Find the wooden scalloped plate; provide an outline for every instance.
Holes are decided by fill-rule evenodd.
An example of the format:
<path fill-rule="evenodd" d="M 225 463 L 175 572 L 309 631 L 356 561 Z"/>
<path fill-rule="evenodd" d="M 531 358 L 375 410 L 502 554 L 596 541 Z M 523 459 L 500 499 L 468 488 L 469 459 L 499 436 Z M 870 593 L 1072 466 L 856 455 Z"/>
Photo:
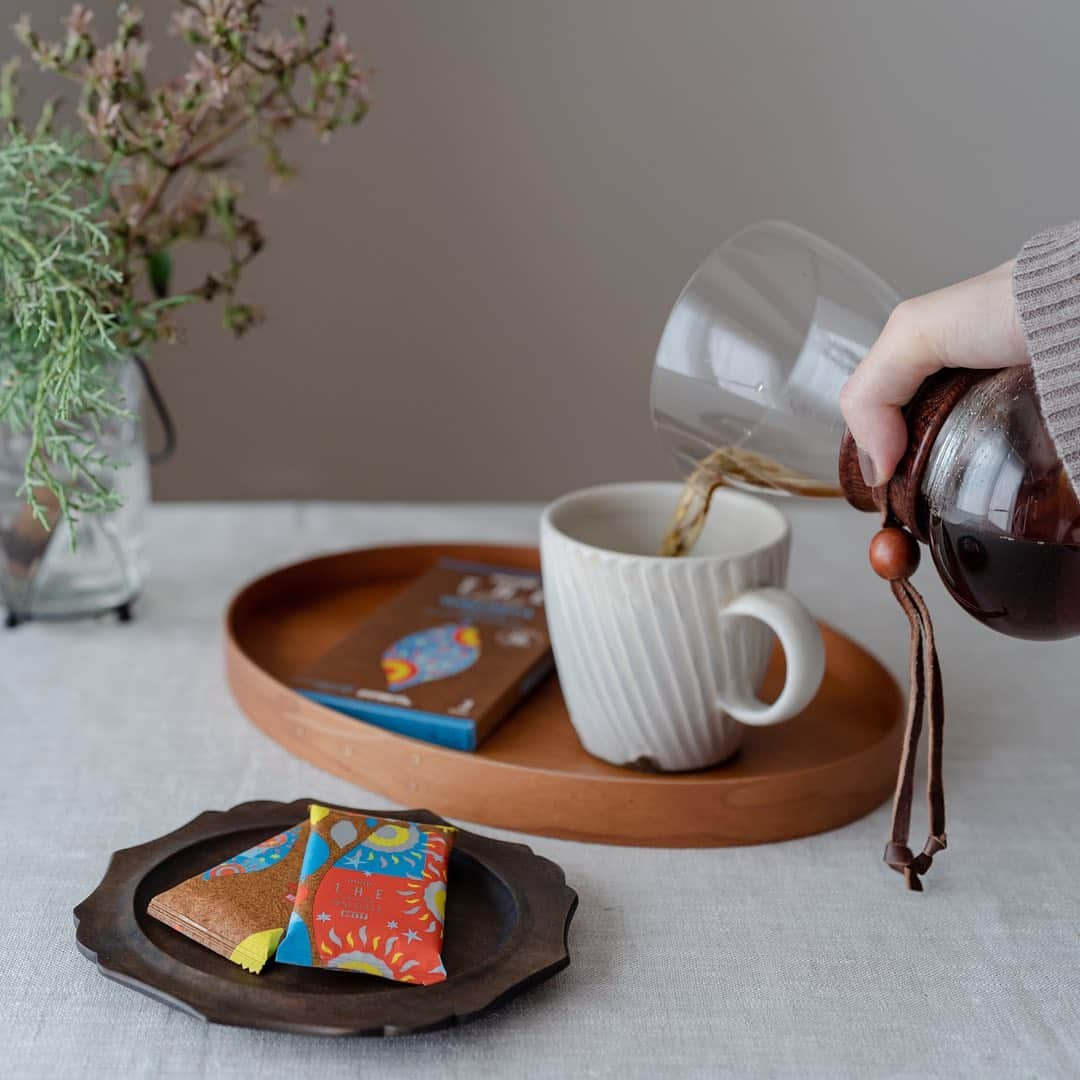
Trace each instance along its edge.
<path fill-rule="evenodd" d="M 207 811 L 168 835 L 114 853 L 100 885 L 74 911 L 77 946 L 108 977 L 175 1008 L 213 1023 L 313 1035 L 399 1035 L 464 1023 L 488 1013 L 521 992 L 555 975 L 571 962 L 566 939 L 578 899 L 558 865 L 533 853 L 528 847 L 458 830 L 451 855 L 443 957 L 449 975 L 444 982 L 417 987 L 364 975 L 270 963 L 260 975 L 252 974 L 153 918 L 147 910 L 151 897 L 306 817 L 311 798 L 287 803 L 256 800 L 222 811 Z M 393 817 L 436 825 L 448 822 L 426 810 L 392 811 Z"/>
<path fill-rule="evenodd" d="M 893 788 L 903 725 L 903 697 L 894 679 L 869 653 L 837 631 L 822 624 L 827 656 L 826 676 L 817 697 L 798 718 L 770 728 L 751 728 L 737 757 L 714 769 L 682 774 L 649 774 L 612 766 L 588 755 L 577 740 L 554 675 L 525 700 L 475 754 L 455 751 L 388 732 L 315 703 L 288 689 L 288 680 L 349 631 L 360 618 L 442 557 L 539 570 L 536 548 L 461 544 L 435 544 L 361 549 L 304 561 L 259 578 L 237 593 L 227 612 L 226 670 L 230 689 L 249 718 L 281 746 L 334 774 L 400 802 L 431 806 L 446 816 L 534 834 L 605 843 L 674 847 L 728 846 L 780 841 L 825 831 L 852 822 L 882 804 Z M 766 678 L 763 696 L 775 695 L 783 681 L 783 659 L 778 652 Z"/>

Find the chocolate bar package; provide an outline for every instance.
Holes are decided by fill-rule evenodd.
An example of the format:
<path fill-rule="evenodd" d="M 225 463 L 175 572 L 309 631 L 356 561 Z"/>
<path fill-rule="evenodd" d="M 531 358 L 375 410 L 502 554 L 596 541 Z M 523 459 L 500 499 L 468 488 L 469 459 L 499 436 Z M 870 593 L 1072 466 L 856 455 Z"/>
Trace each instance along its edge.
<path fill-rule="evenodd" d="M 293 681 L 294 688 L 309 697 L 355 717 L 399 733 L 462 750 L 474 750 L 516 703 L 553 669 L 539 574 L 518 569 L 443 560 L 385 603 Z"/>
<path fill-rule="evenodd" d="M 258 973 L 274 953 L 286 929 L 293 907 L 309 832 L 309 821 L 302 822 L 152 898 L 147 911 L 160 921 L 254 973 Z"/>
<path fill-rule="evenodd" d="M 311 805 L 311 825 L 292 914 L 276 957 L 279 962 L 370 974 L 400 982 L 428 984 L 444 981 L 447 974 L 441 958 L 447 894 L 447 876 L 454 829 L 394 820 Z"/>

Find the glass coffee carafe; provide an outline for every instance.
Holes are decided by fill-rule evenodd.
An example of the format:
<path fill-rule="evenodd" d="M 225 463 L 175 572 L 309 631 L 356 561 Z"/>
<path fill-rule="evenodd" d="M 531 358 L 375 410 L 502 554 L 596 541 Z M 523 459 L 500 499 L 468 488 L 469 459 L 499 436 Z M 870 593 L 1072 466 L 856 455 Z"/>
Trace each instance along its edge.
<path fill-rule="evenodd" d="M 950 593 L 967 611 L 992 628 L 1020 638 L 1051 639 L 1080 635 L 1080 505 L 1041 416 L 1031 370 L 1025 367 L 1000 371 L 973 383 L 947 415 L 934 441 L 921 484 L 925 528 L 934 563 Z"/>
<path fill-rule="evenodd" d="M 843 495 L 860 510 L 875 510 L 880 500 L 862 481 L 839 408 L 840 389 L 875 340 L 899 297 L 884 281 L 839 249 L 788 223 L 762 222 L 742 230 L 709 255 L 680 295 L 662 334 L 652 381 L 651 405 L 656 428 L 685 478 L 720 448 L 748 466 L 735 469 L 729 483 L 774 494 L 804 492 Z M 990 373 L 944 372 L 930 380 L 906 409 L 911 443 L 890 490 L 900 523 L 929 546 L 936 567 L 950 593 L 969 613 L 991 628 L 1019 638 L 1050 639 L 1080 635 L 1080 506 L 1042 419 L 1030 368 L 1019 368 Z"/>

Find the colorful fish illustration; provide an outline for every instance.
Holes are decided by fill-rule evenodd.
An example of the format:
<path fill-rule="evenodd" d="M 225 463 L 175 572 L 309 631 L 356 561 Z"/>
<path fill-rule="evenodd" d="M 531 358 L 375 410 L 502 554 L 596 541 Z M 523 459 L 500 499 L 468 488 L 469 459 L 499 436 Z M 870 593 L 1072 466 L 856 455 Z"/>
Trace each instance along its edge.
<path fill-rule="evenodd" d="M 472 666 L 480 656 L 481 647 L 480 632 L 476 626 L 457 624 L 445 624 L 410 634 L 391 645 L 382 655 L 381 664 L 390 691 L 399 692 L 425 683 L 442 679 L 458 674 Z"/>

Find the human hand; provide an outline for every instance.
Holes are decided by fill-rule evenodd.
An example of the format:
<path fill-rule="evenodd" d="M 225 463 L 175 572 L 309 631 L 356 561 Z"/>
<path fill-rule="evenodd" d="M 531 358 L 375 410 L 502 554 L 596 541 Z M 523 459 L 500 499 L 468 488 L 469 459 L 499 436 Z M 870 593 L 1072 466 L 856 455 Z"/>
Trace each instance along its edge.
<path fill-rule="evenodd" d="M 867 484 L 874 487 L 890 479 L 907 446 L 907 429 L 901 412 L 926 378 L 942 368 L 998 369 L 1030 363 L 1012 291 L 1012 259 L 993 270 L 929 294 L 904 301 L 894 309 L 881 334 L 841 391 L 840 406 L 859 451 L 859 459 Z"/>

